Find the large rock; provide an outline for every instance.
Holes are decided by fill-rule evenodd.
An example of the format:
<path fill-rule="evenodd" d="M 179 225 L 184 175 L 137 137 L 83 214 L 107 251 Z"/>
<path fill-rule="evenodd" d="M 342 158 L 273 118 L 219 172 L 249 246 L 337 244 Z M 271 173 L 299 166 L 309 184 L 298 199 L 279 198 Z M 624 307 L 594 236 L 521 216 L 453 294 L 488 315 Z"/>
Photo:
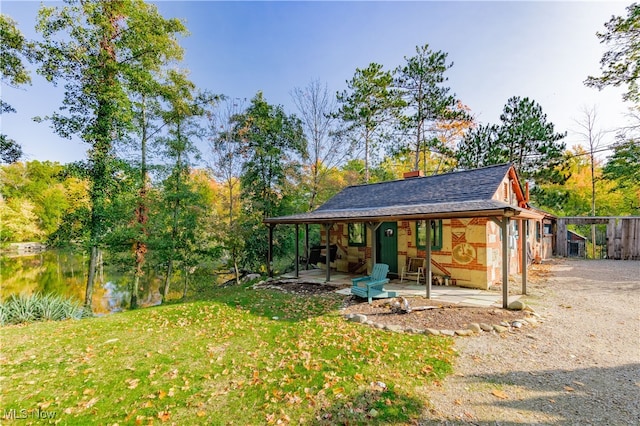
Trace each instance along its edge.
<path fill-rule="evenodd" d="M 480 328 L 484 331 L 489 332 L 493 330 L 493 328 L 490 324 L 482 323 L 478 325 L 480 326 Z"/>
<path fill-rule="evenodd" d="M 443 329 L 444 330 L 440 330 L 441 335 L 449 336 L 451 337 L 455 336 L 455 331 L 451 330 Z"/>
<path fill-rule="evenodd" d="M 499 325 L 493 325 L 493 329 L 498 333 L 503 333 L 509 330 L 507 329 L 509 328 Z"/>
<path fill-rule="evenodd" d="M 386 325 L 384 329 L 394 332 L 403 332 L 404 330 L 403 326 L 392 324 L 389 325 Z"/>
<path fill-rule="evenodd" d="M 259 274 L 251 273 L 253 274 L 249 274 L 243 277 L 241 280 L 243 283 L 246 282 L 253 280 L 258 279 L 262 276 Z"/>
<path fill-rule="evenodd" d="M 358 323 L 364 323 L 368 320 L 367 319 L 366 315 L 360 314 L 352 314 L 354 315 L 350 315 L 347 319 L 350 321 Z"/>
<path fill-rule="evenodd" d="M 474 333 L 480 333 L 482 330 L 481 326 L 477 323 L 471 323 L 466 326 L 466 328 Z"/>
<path fill-rule="evenodd" d="M 468 329 L 460 329 L 455 331 L 455 334 L 459 336 L 471 336 L 473 333 L 474 332 Z"/>
<path fill-rule="evenodd" d="M 508 304 L 508 309 L 511 310 L 523 310 L 526 308 L 526 304 L 523 302 L 519 300 L 516 300 Z"/>
<path fill-rule="evenodd" d="M 432 335 L 437 336 L 441 334 L 439 330 L 427 328 L 424 332 L 425 335 Z"/>

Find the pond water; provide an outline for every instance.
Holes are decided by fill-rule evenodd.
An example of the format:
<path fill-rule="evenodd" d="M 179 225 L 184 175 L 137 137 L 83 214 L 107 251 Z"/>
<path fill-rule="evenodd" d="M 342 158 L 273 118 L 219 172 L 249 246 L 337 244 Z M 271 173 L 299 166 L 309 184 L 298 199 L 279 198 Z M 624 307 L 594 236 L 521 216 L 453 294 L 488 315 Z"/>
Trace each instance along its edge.
<path fill-rule="evenodd" d="M 0 298 L 3 300 L 14 294 L 52 293 L 72 298 L 82 303 L 85 295 L 88 267 L 88 255 L 68 250 L 49 250 L 38 253 L 15 255 L 4 255 L 0 257 Z M 106 313 L 118 311 L 128 307 L 130 298 L 131 274 L 126 275 L 119 272 L 113 267 L 106 265 L 97 274 L 94 288 L 93 301 L 93 309 L 95 313 Z M 140 302 L 141 306 L 160 303 L 160 295 L 158 291 L 159 277 L 142 286 L 146 289 L 141 296 Z"/>

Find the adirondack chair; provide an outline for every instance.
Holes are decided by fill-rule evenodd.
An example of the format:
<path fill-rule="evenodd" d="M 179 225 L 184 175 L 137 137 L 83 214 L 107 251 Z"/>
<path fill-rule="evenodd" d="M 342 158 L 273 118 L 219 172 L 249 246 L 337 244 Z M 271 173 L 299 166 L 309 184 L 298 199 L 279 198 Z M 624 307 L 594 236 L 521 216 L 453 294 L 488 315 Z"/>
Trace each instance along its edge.
<path fill-rule="evenodd" d="M 406 277 L 416 277 L 416 284 L 420 284 L 420 279 L 425 277 L 426 258 L 410 257 L 412 258 L 408 258 L 407 265 L 404 266 L 401 273 L 401 284 Z"/>
<path fill-rule="evenodd" d="M 389 268 L 388 264 L 374 264 L 371 275 L 352 279 L 352 284 L 351 293 L 360 297 L 367 298 L 369 303 L 372 303 L 372 298 L 385 298 L 396 297 L 396 293 L 387 291 L 382 287 L 389 282 L 387 275 Z"/>

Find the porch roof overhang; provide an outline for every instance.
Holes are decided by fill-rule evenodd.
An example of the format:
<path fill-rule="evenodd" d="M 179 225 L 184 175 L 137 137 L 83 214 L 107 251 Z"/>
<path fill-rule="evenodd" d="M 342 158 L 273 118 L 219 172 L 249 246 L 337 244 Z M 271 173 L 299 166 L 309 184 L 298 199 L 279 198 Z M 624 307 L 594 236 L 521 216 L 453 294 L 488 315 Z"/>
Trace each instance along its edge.
<path fill-rule="evenodd" d="M 417 220 L 434 219 L 486 217 L 501 218 L 505 217 L 523 219 L 542 219 L 543 215 L 534 211 L 514 206 L 507 203 L 495 200 L 479 200 L 477 201 L 467 201 L 448 203 L 435 203 L 408 205 L 363 208 L 323 210 L 322 208 L 311 212 L 279 217 L 267 218 L 262 221 L 266 224 L 323 224 L 341 222 L 381 222 L 407 220 Z"/>

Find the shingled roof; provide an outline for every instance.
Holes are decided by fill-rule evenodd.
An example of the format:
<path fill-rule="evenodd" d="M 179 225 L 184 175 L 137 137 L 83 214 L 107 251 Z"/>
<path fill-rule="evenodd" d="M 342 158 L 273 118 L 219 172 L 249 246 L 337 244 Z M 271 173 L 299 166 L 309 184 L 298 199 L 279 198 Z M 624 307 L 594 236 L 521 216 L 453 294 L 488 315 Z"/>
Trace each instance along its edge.
<path fill-rule="evenodd" d="M 344 221 L 357 222 L 375 220 L 393 220 L 431 218 L 494 216 L 519 215 L 530 217 L 531 213 L 527 210 L 513 206 L 507 203 L 492 199 L 511 167 L 510 163 L 476 169 L 460 171 L 437 175 L 346 187 L 340 192 L 314 211 L 295 215 L 264 219 L 264 223 L 322 223 Z"/>

